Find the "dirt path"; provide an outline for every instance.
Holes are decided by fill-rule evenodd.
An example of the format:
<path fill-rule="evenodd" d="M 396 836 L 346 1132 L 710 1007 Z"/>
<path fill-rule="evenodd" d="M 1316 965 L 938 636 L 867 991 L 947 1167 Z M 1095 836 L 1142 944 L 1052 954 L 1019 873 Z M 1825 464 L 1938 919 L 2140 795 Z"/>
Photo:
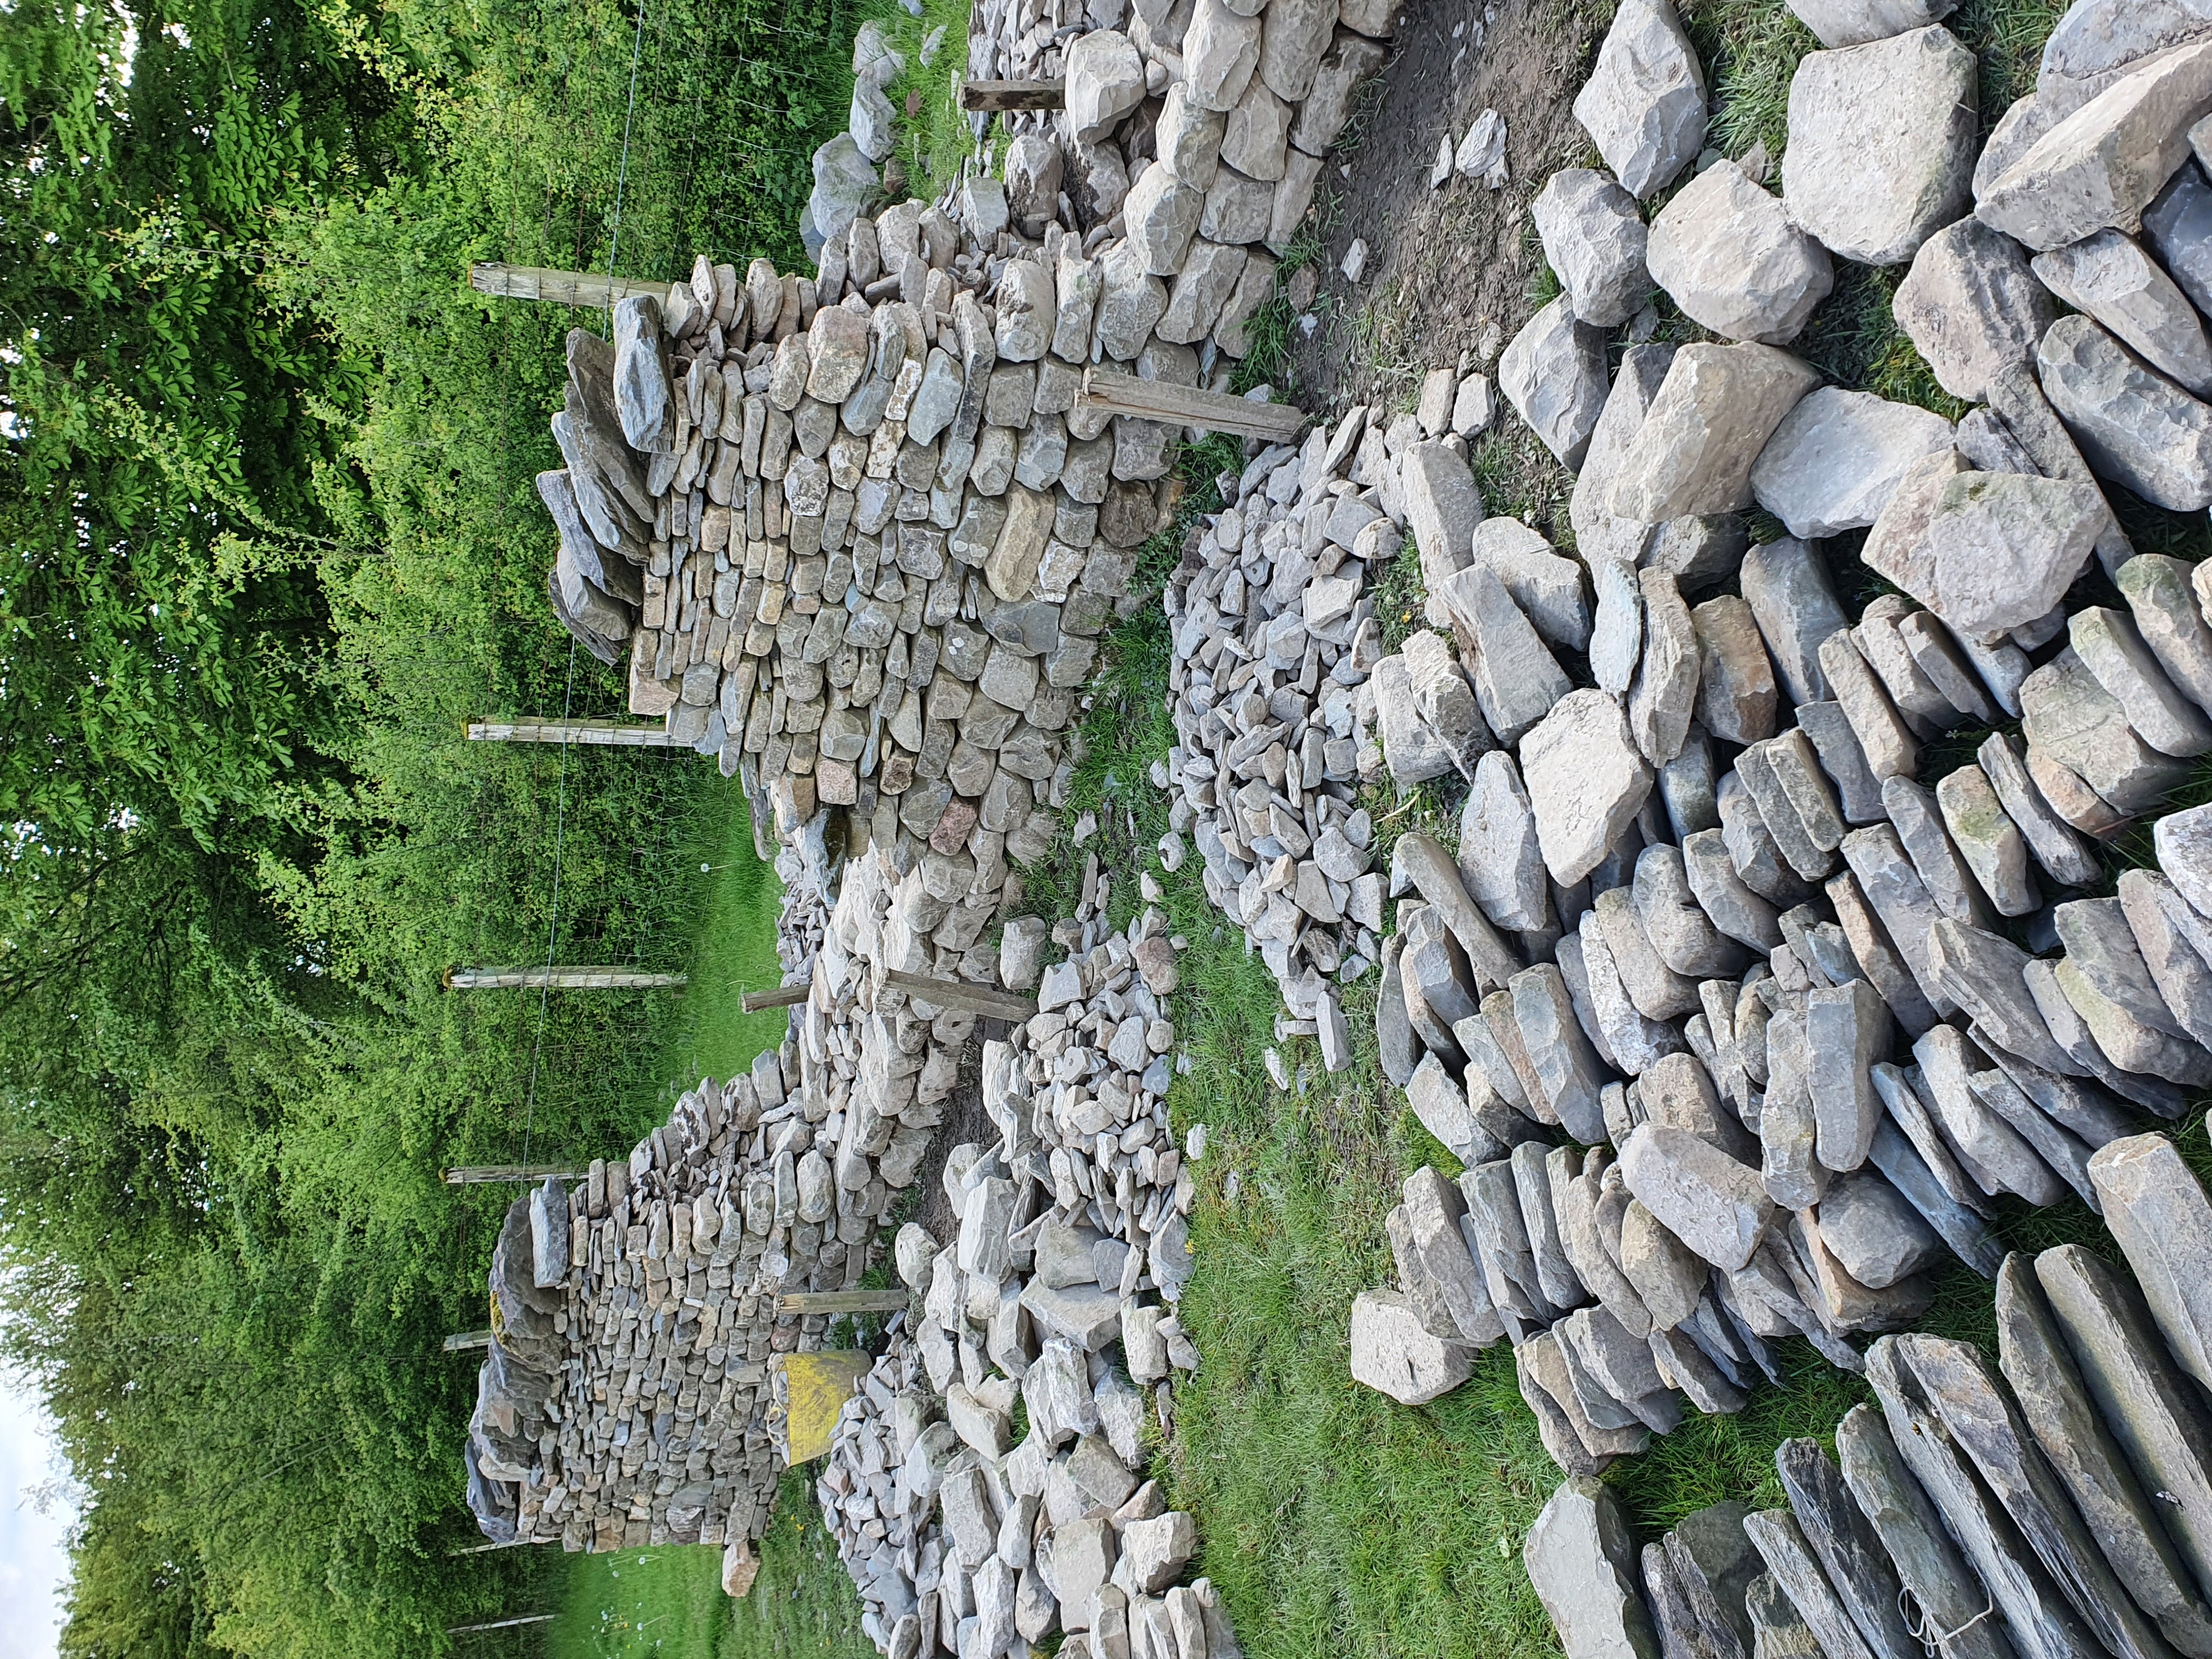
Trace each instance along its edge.
<path fill-rule="evenodd" d="M 1612 9 L 1604 0 L 1420 0 L 1401 21 L 1397 52 L 1354 118 L 1358 142 L 1347 161 L 1332 164 L 1319 222 L 1323 228 L 1313 333 L 1294 343 L 1295 387 L 1307 407 L 1338 409 L 1381 398 L 1394 407 L 1410 407 L 1425 370 L 1443 365 L 1494 374 L 1497 355 L 1537 307 L 1529 290 L 1540 263 L 1528 206 L 1552 172 L 1595 156 L 1571 109 Z M 1455 143 L 1486 109 L 1505 118 L 1510 184 L 1497 192 L 1464 178 L 1432 190 L 1429 179 L 1446 129 Z M 1341 276 L 1342 259 L 1355 238 L 1368 245 L 1367 267 L 1357 285 Z"/>

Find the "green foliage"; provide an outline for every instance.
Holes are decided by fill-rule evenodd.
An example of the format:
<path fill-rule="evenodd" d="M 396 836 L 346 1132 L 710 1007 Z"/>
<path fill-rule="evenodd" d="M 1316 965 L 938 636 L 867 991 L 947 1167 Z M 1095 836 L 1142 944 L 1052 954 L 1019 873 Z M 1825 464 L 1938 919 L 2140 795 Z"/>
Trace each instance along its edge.
<path fill-rule="evenodd" d="M 0 12 L 0 1346 L 46 1390 L 91 1505 L 76 1552 L 67 1653 L 428 1655 L 447 1649 L 446 1626 L 512 1613 L 566 1570 L 513 1552 L 447 1559 L 469 1537 L 459 1454 L 475 1370 L 439 1352 L 445 1334 L 483 1324 L 483 1267 L 508 1192 L 442 1187 L 442 1165 L 620 1153 L 701 1068 L 734 1069 L 781 1030 L 781 1016 L 740 1017 L 735 991 L 773 982 L 774 880 L 755 861 L 740 794 L 707 763 L 677 753 L 467 744 L 468 714 L 617 713 L 623 689 L 553 627 L 542 589 L 551 533 L 531 483 L 548 465 L 570 313 L 472 295 L 471 259 L 679 276 L 694 253 L 795 264 L 809 153 L 844 120 L 852 19 L 842 7 L 673 3 L 639 15 L 605 0 L 544 9 L 413 0 L 372 11 L 270 0 L 246 6 Z M 446 968 L 549 958 L 690 969 L 693 995 L 446 994 Z"/>

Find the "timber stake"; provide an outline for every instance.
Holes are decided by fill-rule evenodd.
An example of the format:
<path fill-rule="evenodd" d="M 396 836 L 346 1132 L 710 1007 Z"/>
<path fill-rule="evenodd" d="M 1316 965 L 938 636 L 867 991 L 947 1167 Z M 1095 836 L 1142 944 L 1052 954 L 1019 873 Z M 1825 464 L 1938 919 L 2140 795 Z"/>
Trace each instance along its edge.
<path fill-rule="evenodd" d="M 1055 110 L 1065 106 L 1065 82 L 1058 79 L 1030 81 L 963 81 L 961 90 L 962 108 L 969 112 L 1005 112 Z"/>
<path fill-rule="evenodd" d="M 495 297 L 543 301 L 589 310 L 605 310 L 624 298 L 642 295 L 664 299 L 671 284 L 610 277 L 606 275 L 478 262 L 470 267 L 470 284 L 474 290 Z"/>
<path fill-rule="evenodd" d="M 647 972 L 611 966 L 574 966 L 549 968 L 494 967 L 449 969 L 442 979 L 448 990 L 558 988 L 566 989 L 649 989 L 681 988 L 688 983 L 688 975 Z"/>
<path fill-rule="evenodd" d="M 1130 416 L 1271 441 L 1286 442 L 1295 438 L 1307 422 L 1305 413 L 1291 405 L 1255 402 L 1244 398 L 1090 368 L 1085 372 L 1079 404 L 1109 414 Z"/>

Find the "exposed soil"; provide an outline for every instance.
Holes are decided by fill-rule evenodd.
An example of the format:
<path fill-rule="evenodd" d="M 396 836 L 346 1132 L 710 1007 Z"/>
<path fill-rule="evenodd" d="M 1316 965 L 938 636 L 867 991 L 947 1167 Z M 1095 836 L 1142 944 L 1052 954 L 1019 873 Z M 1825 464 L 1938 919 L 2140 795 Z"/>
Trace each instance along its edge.
<path fill-rule="evenodd" d="M 1364 94 L 1337 157 L 1324 175 L 1315 332 L 1293 341 L 1294 383 L 1299 401 L 1312 410 L 1382 400 L 1393 408 L 1410 407 L 1425 370 L 1443 366 L 1494 373 L 1497 355 L 1537 307 L 1530 291 L 1541 262 L 1528 207 L 1552 172 L 1595 156 L 1571 109 L 1613 9 L 1607 0 L 1424 0 L 1402 16 L 1395 58 Z M 1439 143 L 1448 132 L 1455 145 L 1482 112 L 1494 109 L 1507 123 L 1510 183 L 1499 191 L 1458 177 L 1438 190 L 1429 184 Z M 1370 253 L 1359 283 L 1346 283 L 1340 265 L 1353 239 L 1364 240 Z"/>
<path fill-rule="evenodd" d="M 981 1044 L 989 1038 L 1004 1038 L 1011 1027 L 1004 1021 L 982 1017 L 962 1054 L 958 1081 L 945 1104 L 945 1115 L 921 1162 L 915 1185 L 920 1194 L 918 1209 L 912 1217 L 942 1246 L 952 1243 L 959 1228 L 942 1179 L 945 1165 L 953 1148 L 969 1143 L 988 1149 L 1000 1143 L 1000 1132 L 983 1109 L 980 1077 Z"/>

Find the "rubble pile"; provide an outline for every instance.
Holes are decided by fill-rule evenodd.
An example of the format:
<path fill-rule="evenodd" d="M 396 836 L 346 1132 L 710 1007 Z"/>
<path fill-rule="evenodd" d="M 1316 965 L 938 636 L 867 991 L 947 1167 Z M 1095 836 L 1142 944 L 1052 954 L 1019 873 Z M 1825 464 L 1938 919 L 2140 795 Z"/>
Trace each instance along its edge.
<path fill-rule="evenodd" d="M 2212 1650 L 2211 1419 L 2206 1414 L 2206 1273 L 2212 1269 L 2212 1204 L 2169 1139 L 2154 1133 L 2112 1141 L 2090 1161 L 2091 1174 L 2131 1274 L 2076 1244 L 2006 1256 L 1997 1276 L 1996 1363 L 1973 1345 L 1919 1334 L 1882 1336 L 1865 1355 L 1874 1402 L 1854 1407 L 1835 1428 L 1833 1455 L 1814 1438 L 1784 1441 L 1774 1459 L 1786 1506 L 1757 1512 L 1733 1501 L 1696 1511 L 1638 1555 L 1611 1492 L 1585 1472 L 1557 1490 L 1526 1538 L 1523 1558 L 1569 1659 L 1616 1659 L 1669 1651 L 1905 1655 L 1934 1646 L 1955 1654 L 2196 1655 Z"/>
<path fill-rule="evenodd" d="M 1171 1375 L 1199 1361 L 1173 1310 L 1193 1266 L 1185 1218 L 1194 1189 L 1182 1152 L 1170 1140 L 1165 1098 L 1176 1040 L 1166 1000 L 1177 985 L 1176 946 L 1151 905 L 1121 931 L 1104 921 L 1112 884 L 1092 860 L 1076 917 L 1062 925 L 1069 959 L 1046 970 L 1038 1013 L 982 1048 L 983 1105 L 1001 1134 L 995 1145 L 955 1146 L 942 1176 L 957 1235 L 941 1245 L 917 1223 L 901 1229 L 896 1265 L 920 1304 L 842 1419 L 830 1465 L 817 1486 L 826 1518 L 867 1604 L 871 1633 L 894 1659 L 935 1651 L 993 1654 L 1061 1632 L 1077 1651 L 1104 1656 L 1152 1638 L 1154 1652 L 1231 1656 L 1237 1650 L 1209 1585 L 1176 1586 L 1197 1541 L 1191 1516 L 1168 1510 L 1154 1482 L 1145 1480 L 1146 1416 L 1172 1428 Z M 1018 1401 L 1028 1433 L 1014 1437 Z"/>

